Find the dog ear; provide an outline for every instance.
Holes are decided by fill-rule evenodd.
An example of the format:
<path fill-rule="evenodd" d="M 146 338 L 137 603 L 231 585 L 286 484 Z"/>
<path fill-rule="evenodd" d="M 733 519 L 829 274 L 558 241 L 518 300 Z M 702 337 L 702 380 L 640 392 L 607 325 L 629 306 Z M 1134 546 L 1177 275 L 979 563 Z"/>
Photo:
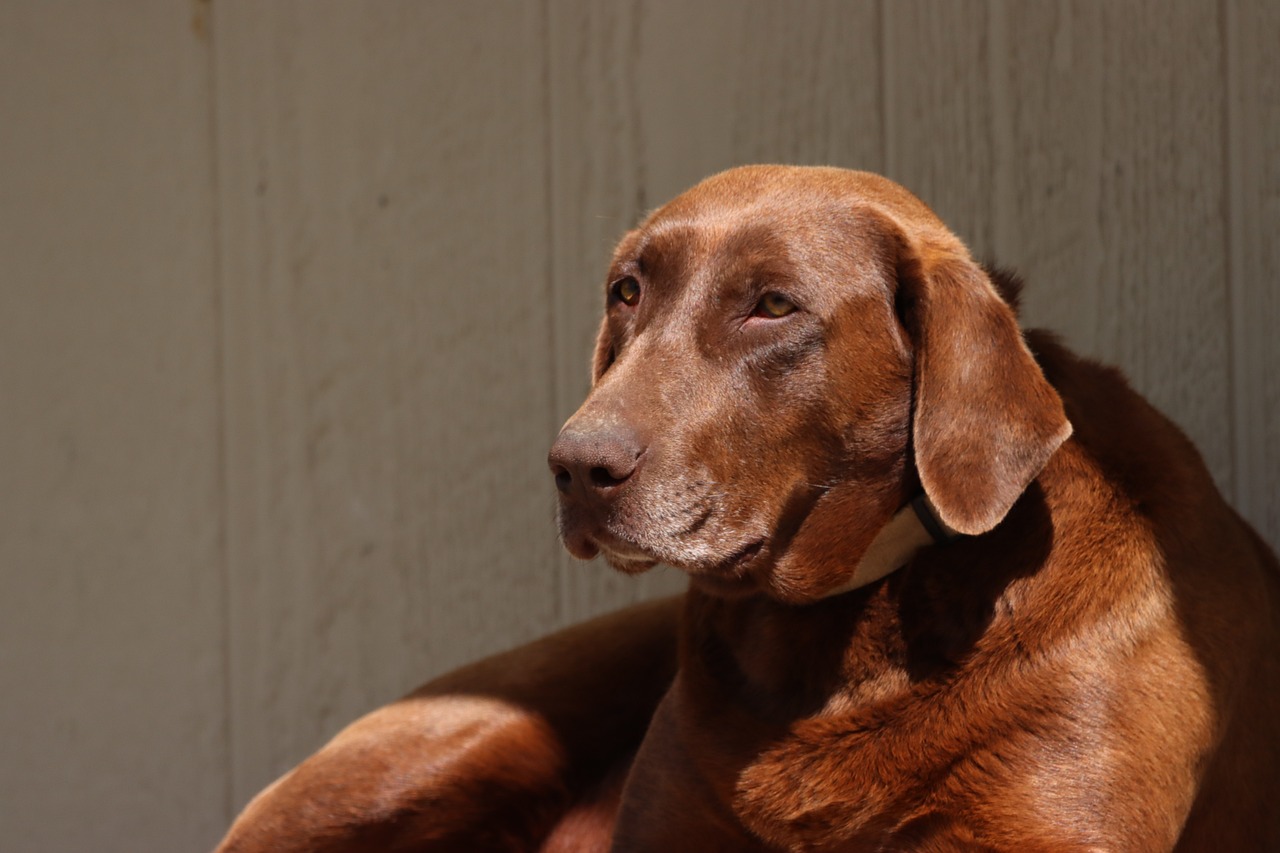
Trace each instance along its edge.
<path fill-rule="evenodd" d="M 1046 379 L 1021 336 L 1015 314 L 980 267 L 964 251 L 906 249 L 899 258 L 897 304 L 915 349 L 913 439 L 916 468 L 926 495 L 941 520 L 954 531 L 975 536 L 997 525 L 1072 430 L 1059 395 Z"/>

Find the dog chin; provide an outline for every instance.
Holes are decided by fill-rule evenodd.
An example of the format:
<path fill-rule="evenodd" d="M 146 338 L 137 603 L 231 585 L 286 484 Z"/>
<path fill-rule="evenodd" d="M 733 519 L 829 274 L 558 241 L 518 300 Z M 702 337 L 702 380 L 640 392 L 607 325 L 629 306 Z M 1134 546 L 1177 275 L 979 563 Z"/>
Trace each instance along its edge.
<path fill-rule="evenodd" d="M 598 554 L 615 570 L 628 575 L 642 574 L 661 562 L 690 576 L 693 581 L 720 595 L 733 595 L 756 590 L 757 586 L 752 570 L 764 555 L 766 539 L 747 540 L 728 554 L 724 553 L 724 544 L 714 545 L 706 542 L 688 541 L 679 536 L 640 545 L 629 535 L 620 535 L 614 529 L 606 528 L 562 530 L 562 541 L 571 554 L 580 559 L 590 559 Z"/>
<path fill-rule="evenodd" d="M 625 574 L 640 574 L 654 567 L 658 561 L 647 557 L 623 556 L 602 549 L 601 554 L 609 565 L 614 569 Z"/>
<path fill-rule="evenodd" d="M 729 555 L 710 562 L 702 561 L 685 569 L 693 584 L 708 593 L 720 597 L 733 598 L 760 592 L 760 586 L 756 569 L 769 558 L 766 540 L 753 540 L 745 543 Z"/>

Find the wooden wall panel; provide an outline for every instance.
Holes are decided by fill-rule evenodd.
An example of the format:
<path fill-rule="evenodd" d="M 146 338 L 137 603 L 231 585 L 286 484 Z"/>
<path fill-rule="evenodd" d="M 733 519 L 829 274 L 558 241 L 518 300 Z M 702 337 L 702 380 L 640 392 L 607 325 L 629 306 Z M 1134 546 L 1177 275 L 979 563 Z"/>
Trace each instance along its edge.
<path fill-rule="evenodd" d="M 1142 3 L 1140 11 L 1106 3 L 1096 32 L 1103 45 L 1102 138 L 1098 219 L 1102 243 L 1104 280 L 1096 307 L 1097 355 L 1122 367 L 1140 391 L 1184 428 L 1202 452 L 1220 487 L 1231 497 L 1234 487 L 1231 467 L 1229 387 L 1225 196 L 1225 100 L 1221 28 L 1217 8 L 1202 2 L 1156 2 Z"/>
<path fill-rule="evenodd" d="M 55 5 L 37 1 L 0 4 L 0 485 L 0 730 L 0 847 L 13 851 L 193 851 L 211 846 L 226 820 L 226 746 L 218 395 L 208 50 L 185 5 L 161 2 Z"/>
<path fill-rule="evenodd" d="M 1100 212 L 1103 138 L 1103 40 L 1097 37 L 1102 21 L 1100 3 L 1027 3 L 1011 2 L 994 7 L 992 86 L 1003 106 L 993 135 L 1000 162 L 999 177 L 993 184 L 995 195 L 993 256 L 1000 262 L 1018 269 L 1029 283 L 1024 296 L 1024 322 L 1053 328 L 1077 351 L 1099 353 L 1098 308 L 1101 290 L 1114 275 L 1106 270 Z"/>
<path fill-rule="evenodd" d="M 551 518 L 553 490 L 544 457 L 554 432 L 545 141 L 544 19 L 537 4 L 403 2 L 375 4 L 283 2 L 215 5 L 228 398 L 234 795 L 237 805 L 352 719 L 437 672 L 544 633 L 557 622 L 557 550 Z"/>
<path fill-rule="evenodd" d="M 1280 138 L 1280 11 L 1264 0 L 1201 2 L 822 0 L 800 4 L 663 0 L 352 4 L 330 0 L 50 3 L 21 0 L 0 5 L 0 540 L 0 680 L 9 686 L 0 716 L 9 737 L 0 767 L 0 846 L 17 850 L 206 850 L 239 804 L 353 718 L 438 672 L 617 605 L 682 586 L 678 572 L 623 579 L 601 564 L 574 565 L 555 542 L 546 447 L 583 395 L 609 249 L 644 212 L 712 172 L 743 162 L 824 163 L 883 171 L 914 189 L 976 248 L 1027 273 L 1026 320 L 1059 329 L 1076 348 L 1114 362 L 1193 436 L 1228 495 L 1280 547 Z"/>
<path fill-rule="evenodd" d="M 992 255 L 996 170 L 993 142 L 995 103 L 989 75 L 989 4 L 982 0 L 966 0 L 942 4 L 921 0 L 884 3 L 883 31 L 885 138 L 885 175 L 905 185 L 929 205 L 981 258 Z"/>
<path fill-rule="evenodd" d="M 1062 330 L 1078 349 L 1123 367 L 1139 390 L 1182 425 L 1201 449 L 1220 486 L 1232 495 L 1225 248 L 1223 61 L 1217 11 L 1206 3 L 1153 3 L 1138 9 L 1128 4 L 895 4 L 886 5 L 889 173 L 916 191 L 984 256 L 1027 272 L 1027 321 Z"/>
<path fill-rule="evenodd" d="M 603 276 L 613 243 L 648 211 L 706 176 L 734 165 L 753 162 L 817 163 L 872 169 L 882 167 L 877 6 L 873 3 L 824 2 L 806 4 L 802 15 L 793 6 L 761 1 L 735 4 L 662 2 L 603 4 L 583 1 L 550 4 L 551 159 L 550 172 L 556 350 L 556 410 L 561 421 L 569 416 L 584 396 L 589 382 L 587 364 L 603 303 Z M 661 568 L 640 579 L 618 576 L 598 560 L 583 566 L 563 557 L 562 616 L 572 622 L 642 597 L 683 587 L 683 576 Z"/>
<path fill-rule="evenodd" d="M 1280 551 L 1280 68 L 1276 49 L 1280 42 L 1280 4 L 1225 0 L 1230 128 L 1229 166 L 1230 291 L 1232 310 L 1237 506 L 1275 546 Z"/>

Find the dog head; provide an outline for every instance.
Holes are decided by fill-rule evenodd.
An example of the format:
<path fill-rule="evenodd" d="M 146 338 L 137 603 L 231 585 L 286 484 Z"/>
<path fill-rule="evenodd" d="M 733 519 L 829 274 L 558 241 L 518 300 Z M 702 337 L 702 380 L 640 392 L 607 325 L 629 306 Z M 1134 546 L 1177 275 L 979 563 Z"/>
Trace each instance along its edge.
<path fill-rule="evenodd" d="M 607 278 L 605 314 L 594 355 L 592 392 L 561 430 L 548 458 L 560 493 L 558 520 L 562 539 L 573 556 L 586 559 L 600 552 L 618 570 L 637 573 L 660 561 L 688 572 L 696 584 L 718 595 L 763 592 L 785 601 L 811 601 L 845 581 L 880 528 L 921 489 L 945 525 L 962 534 L 980 534 L 996 525 L 1070 431 L 1061 402 L 1023 343 L 1014 313 L 960 241 L 914 196 L 890 181 L 872 174 L 824 168 L 743 167 L 712 176 L 653 213 L 617 245 Z"/>

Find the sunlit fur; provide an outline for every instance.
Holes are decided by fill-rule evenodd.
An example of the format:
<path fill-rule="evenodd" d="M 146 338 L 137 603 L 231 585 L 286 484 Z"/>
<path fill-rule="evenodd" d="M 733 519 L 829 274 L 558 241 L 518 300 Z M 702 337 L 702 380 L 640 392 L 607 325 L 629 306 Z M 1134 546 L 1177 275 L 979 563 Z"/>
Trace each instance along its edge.
<path fill-rule="evenodd" d="M 636 466 L 598 489 L 562 488 L 559 524 L 566 546 L 580 557 L 602 551 L 618 568 L 636 572 L 661 559 L 693 576 L 687 596 L 606 617 L 447 676 L 357 723 L 259 797 L 231 829 L 221 853 L 493 850 L 602 852 L 1123 851 L 1201 853 L 1280 851 L 1280 565 L 1264 543 L 1221 498 L 1193 445 L 1113 370 L 1074 356 L 1046 332 L 1019 332 L 1013 278 L 983 269 L 920 201 L 881 177 L 838 170 L 754 166 L 719 174 L 662 207 L 620 242 L 605 282 L 634 275 L 641 288 L 633 306 L 609 302 L 595 355 L 595 386 L 553 450 L 553 465 L 625 435 Z M 968 535 L 949 545 L 926 548 L 895 574 L 849 593 L 823 597 L 846 580 L 880 525 L 922 489 L 947 525 Z M 780 292 L 798 306 L 783 318 L 746 317 L 764 292 Z"/>

